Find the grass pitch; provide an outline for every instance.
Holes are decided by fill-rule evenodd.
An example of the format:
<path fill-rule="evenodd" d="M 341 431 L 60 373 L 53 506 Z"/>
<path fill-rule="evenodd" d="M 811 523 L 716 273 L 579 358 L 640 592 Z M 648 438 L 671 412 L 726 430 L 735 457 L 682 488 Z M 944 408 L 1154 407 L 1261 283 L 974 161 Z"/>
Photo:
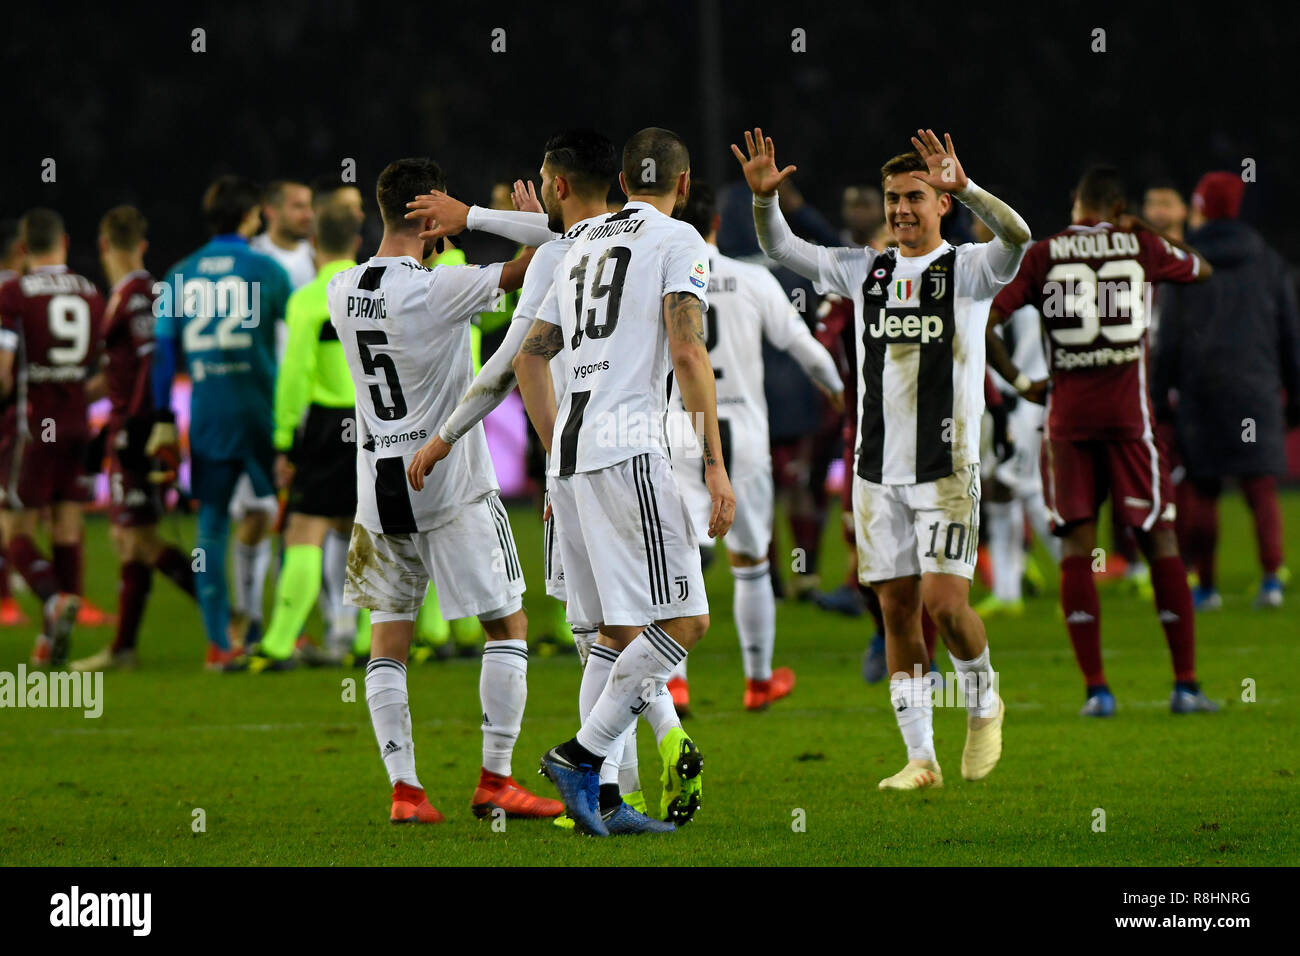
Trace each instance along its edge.
<path fill-rule="evenodd" d="M 840 864 L 1237 865 L 1293 863 L 1300 854 L 1297 772 L 1300 768 L 1300 593 L 1277 613 L 1249 607 L 1257 574 L 1248 516 L 1239 497 L 1224 500 L 1220 565 L 1224 610 L 1197 619 L 1201 683 L 1223 709 L 1219 715 L 1172 717 L 1166 709 L 1171 680 L 1166 646 L 1150 602 L 1103 585 L 1103 643 L 1119 715 L 1103 721 L 1078 718 L 1083 692 L 1051 585 L 1019 618 L 989 625 L 993 659 L 1008 707 L 1003 761 L 987 780 L 970 785 L 959 778 L 965 714 L 957 708 L 935 710 L 936 741 L 947 789 L 911 794 L 879 794 L 875 784 L 906 761 L 884 688 L 860 680 L 860 656 L 870 636 L 869 619 L 851 620 L 787 601 L 778 608 L 777 663 L 796 668 L 797 690 L 764 714 L 746 714 L 727 569 L 716 563 L 708 575 L 714 627 L 689 662 L 695 716 L 686 723 L 705 755 L 704 803 L 693 824 L 673 836 L 599 841 L 585 840 L 540 821 L 509 821 L 501 833 L 471 815 L 468 805 L 480 762 L 478 662 L 463 660 L 411 667 L 410 690 L 420 777 L 449 822 L 435 827 L 393 827 L 387 822 L 389 789 L 370 729 L 361 671 L 310 671 L 252 676 L 209 674 L 200 668 L 204 648 L 198 611 L 158 576 L 140 640 L 142 670 L 105 675 L 103 716 L 93 720 L 68 710 L 0 709 L 0 863 L 12 865 L 835 865 Z M 529 702 L 513 768 L 518 780 L 551 796 L 551 785 L 534 773 L 540 753 L 576 730 L 577 659 L 532 655 Z M 102 607 L 115 609 L 117 568 L 102 519 L 87 526 L 86 592 Z M 511 513 L 528 584 L 527 609 L 541 623 L 541 522 L 525 507 Z M 0 670 L 14 671 L 31 649 L 31 626 L 0 630 Z M 657 806 L 659 761 L 644 723 L 639 752 L 647 797 Z M 823 556 L 823 577 L 833 584 L 844 567 L 837 522 L 830 521 Z M 72 656 L 93 652 L 112 636 L 109 628 L 77 631 Z M 1292 492 L 1282 502 L 1295 563 L 1300 497 Z M 1254 682 L 1255 702 L 1242 702 L 1246 680 Z M 179 529 L 188 548 L 194 529 L 184 522 Z M 356 681 L 355 699 L 344 700 L 348 679 Z"/>

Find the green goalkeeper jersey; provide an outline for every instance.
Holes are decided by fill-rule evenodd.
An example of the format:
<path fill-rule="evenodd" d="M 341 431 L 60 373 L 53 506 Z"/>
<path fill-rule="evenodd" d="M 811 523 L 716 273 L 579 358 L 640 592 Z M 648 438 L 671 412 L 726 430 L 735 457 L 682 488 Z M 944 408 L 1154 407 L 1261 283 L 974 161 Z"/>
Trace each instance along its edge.
<path fill-rule="evenodd" d="M 334 275 L 357 264 L 349 258 L 327 262 L 314 280 L 296 291 L 289 297 L 285 317 L 288 334 L 284 355 L 276 380 L 273 441 L 276 451 L 287 452 L 292 448 L 294 435 L 310 404 L 333 408 L 352 408 L 355 404 L 355 392 L 342 345 L 329 318 L 326 295 L 327 284 Z"/>

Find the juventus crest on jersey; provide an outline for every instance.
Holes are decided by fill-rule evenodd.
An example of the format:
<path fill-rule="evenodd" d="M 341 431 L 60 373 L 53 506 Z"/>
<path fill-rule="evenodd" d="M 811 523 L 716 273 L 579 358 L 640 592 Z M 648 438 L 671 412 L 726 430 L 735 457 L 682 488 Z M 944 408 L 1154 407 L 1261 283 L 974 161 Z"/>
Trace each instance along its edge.
<path fill-rule="evenodd" d="M 558 364 L 564 376 L 564 391 L 558 403 L 549 474 L 561 477 L 604 468 L 644 453 L 667 457 L 665 426 L 670 360 L 662 301 L 671 292 L 689 292 L 705 304 L 709 278 L 708 247 L 693 227 L 665 215 L 646 202 L 630 202 L 620 211 L 597 220 L 576 237 L 554 273 L 553 287 L 537 317 L 562 328 L 564 341 Z"/>
<path fill-rule="evenodd" d="M 985 364 L 984 336 L 989 307 L 997 291 L 1013 277 L 1020 258 L 1013 260 L 1009 274 L 997 274 L 988 259 L 989 244 L 965 244 L 957 248 L 944 241 L 933 252 L 917 257 L 898 256 L 896 247 L 881 253 L 859 247 L 818 248 L 818 289 L 852 298 L 855 304 L 855 331 L 860 344 L 857 474 L 866 480 L 883 484 L 909 484 L 936 480 L 978 461 Z"/>
<path fill-rule="evenodd" d="M 469 321 L 477 313 L 491 309 L 500 285 L 501 265 L 424 267 L 411 257 L 377 257 L 339 273 L 329 282 L 327 295 L 330 318 L 342 343 L 357 393 L 357 437 L 358 523 L 371 531 L 394 534 L 431 530 L 455 518 L 459 508 L 498 489 L 481 423 L 465 434 L 417 493 L 408 487 L 405 471 L 413 454 L 432 436 L 470 386 L 473 376 Z"/>

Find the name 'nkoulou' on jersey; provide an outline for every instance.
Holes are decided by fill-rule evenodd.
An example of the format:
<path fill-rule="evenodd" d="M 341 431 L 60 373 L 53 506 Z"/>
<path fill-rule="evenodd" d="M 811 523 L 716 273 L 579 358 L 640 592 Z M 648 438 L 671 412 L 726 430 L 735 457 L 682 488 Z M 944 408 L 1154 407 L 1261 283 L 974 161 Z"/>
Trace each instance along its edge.
<path fill-rule="evenodd" d="M 455 518 L 461 507 L 499 489 L 482 427 L 478 423 L 457 443 L 418 493 L 409 488 L 405 472 L 411 458 L 432 435 L 464 395 L 473 378 L 470 330 L 472 316 L 492 308 L 500 287 L 501 265 L 424 267 L 412 257 L 378 257 L 338 273 L 327 285 L 328 312 L 344 349 L 357 394 L 358 432 L 357 437 L 358 523 L 372 532 L 395 534 L 430 531 Z"/>
<path fill-rule="evenodd" d="M 578 235 L 555 272 L 553 286 L 537 318 L 562 328 L 561 370 L 565 388 L 559 400 L 548 474 L 559 477 L 602 469 L 646 452 L 667 457 L 666 414 L 671 364 L 662 298 L 674 292 L 691 293 L 707 310 L 708 246 L 692 226 L 663 214 L 645 202 L 630 202 L 620 211 L 601 218 Z"/>
<path fill-rule="evenodd" d="M 834 292 L 854 300 L 856 340 L 861 344 L 858 369 L 859 405 L 857 474 L 866 480 L 884 484 L 909 484 L 937 480 L 979 460 L 980 422 L 984 411 L 985 331 L 989 309 L 998 290 L 1013 278 L 1020 256 L 1009 259 L 1010 272 L 998 273 L 988 254 L 994 243 L 970 243 L 957 247 L 945 242 L 924 256 L 902 257 L 895 247 L 881 253 L 862 247 L 818 248 L 818 292 Z"/>

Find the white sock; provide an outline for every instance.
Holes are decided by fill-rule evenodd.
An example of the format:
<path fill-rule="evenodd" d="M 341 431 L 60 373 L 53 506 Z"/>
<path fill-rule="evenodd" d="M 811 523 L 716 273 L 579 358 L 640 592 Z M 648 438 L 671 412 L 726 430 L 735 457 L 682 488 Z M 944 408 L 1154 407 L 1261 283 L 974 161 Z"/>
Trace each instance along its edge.
<path fill-rule="evenodd" d="M 235 544 L 235 603 L 237 608 L 251 620 L 261 621 L 263 617 L 263 601 L 265 584 L 272 557 L 271 540 L 267 538 L 255 545 Z"/>
<path fill-rule="evenodd" d="M 594 643 L 598 633 L 596 628 L 585 628 L 571 627 L 580 665 L 585 668 L 590 650 Z"/>
<path fill-rule="evenodd" d="M 771 678 L 776 613 L 774 596 L 771 585 L 769 563 L 765 560 L 758 566 L 730 569 L 734 579 L 733 602 L 733 615 L 740 643 L 745 677 L 754 680 L 767 680 Z"/>
<path fill-rule="evenodd" d="M 367 666 L 365 680 L 366 698 L 382 759 L 388 772 L 391 783 L 403 782 L 418 788 L 422 787 L 416 775 L 411 720 L 408 704 L 405 666 L 394 658 L 373 658 Z"/>
<path fill-rule="evenodd" d="M 619 736 L 656 695 L 673 670 L 686 657 L 686 650 L 656 624 L 651 624 L 623 650 L 611 671 L 605 687 L 576 736 L 578 743 L 591 753 L 601 757 L 606 756 Z"/>
<path fill-rule="evenodd" d="M 328 626 L 328 645 L 350 647 L 356 635 L 358 609 L 344 604 L 343 599 L 349 541 L 341 534 L 331 528 L 327 533 L 323 546 L 322 563 L 321 613 Z"/>
<path fill-rule="evenodd" d="M 527 675 L 528 653 L 526 640 L 487 640 L 484 645 L 480 679 L 480 698 L 484 719 L 481 727 L 483 735 L 483 769 L 506 777 L 510 775 L 513 748 L 520 732 L 527 694 Z"/>
<path fill-rule="evenodd" d="M 1050 517 L 1047 510 L 1043 493 L 1039 491 L 1023 498 L 1023 506 L 1028 517 L 1030 525 L 1036 536 L 1058 564 L 1061 560 L 1062 539 L 1053 534 L 1051 530 Z"/>
<path fill-rule="evenodd" d="M 685 657 L 673 669 L 670 678 L 679 678 L 684 681 L 688 680 L 687 673 L 687 667 Z"/>
<path fill-rule="evenodd" d="M 618 785 L 620 780 L 620 769 L 631 727 L 636 726 L 634 721 L 628 730 L 624 730 L 615 741 L 609 752 L 605 757 L 598 776 L 600 785 Z"/>
<path fill-rule="evenodd" d="M 906 746 L 909 760 L 936 760 L 933 742 L 933 705 L 928 677 L 923 675 L 919 677 L 891 678 L 890 683 L 891 702 L 899 728 Z"/>
<path fill-rule="evenodd" d="M 681 727 L 681 721 L 672 700 L 671 694 L 666 687 L 660 687 L 659 691 L 641 716 L 649 723 L 655 736 L 657 744 L 662 742 L 667 735 L 672 729 Z"/>
<path fill-rule="evenodd" d="M 1023 512 L 1018 502 L 986 502 L 987 530 L 994 583 L 993 591 L 995 596 L 1004 601 L 1014 602 L 1021 600 L 1021 578 L 1023 574 Z"/>
<path fill-rule="evenodd" d="M 958 676 L 965 699 L 965 703 L 968 715 L 982 718 L 991 717 L 997 714 L 998 702 L 995 680 L 995 673 L 991 667 L 988 645 L 975 659 L 967 661 L 960 660 L 950 655 Z"/>
<path fill-rule="evenodd" d="M 637 751 L 637 722 L 633 721 L 625 733 L 626 738 L 619 763 L 618 781 L 621 794 L 627 794 L 641 790 L 641 785 L 639 777 L 639 759 Z"/>
<path fill-rule="evenodd" d="M 579 713 L 580 721 L 585 723 L 601 693 L 604 689 L 610 672 L 619 656 L 619 650 L 600 644 L 591 644 L 579 691 Z"/>

